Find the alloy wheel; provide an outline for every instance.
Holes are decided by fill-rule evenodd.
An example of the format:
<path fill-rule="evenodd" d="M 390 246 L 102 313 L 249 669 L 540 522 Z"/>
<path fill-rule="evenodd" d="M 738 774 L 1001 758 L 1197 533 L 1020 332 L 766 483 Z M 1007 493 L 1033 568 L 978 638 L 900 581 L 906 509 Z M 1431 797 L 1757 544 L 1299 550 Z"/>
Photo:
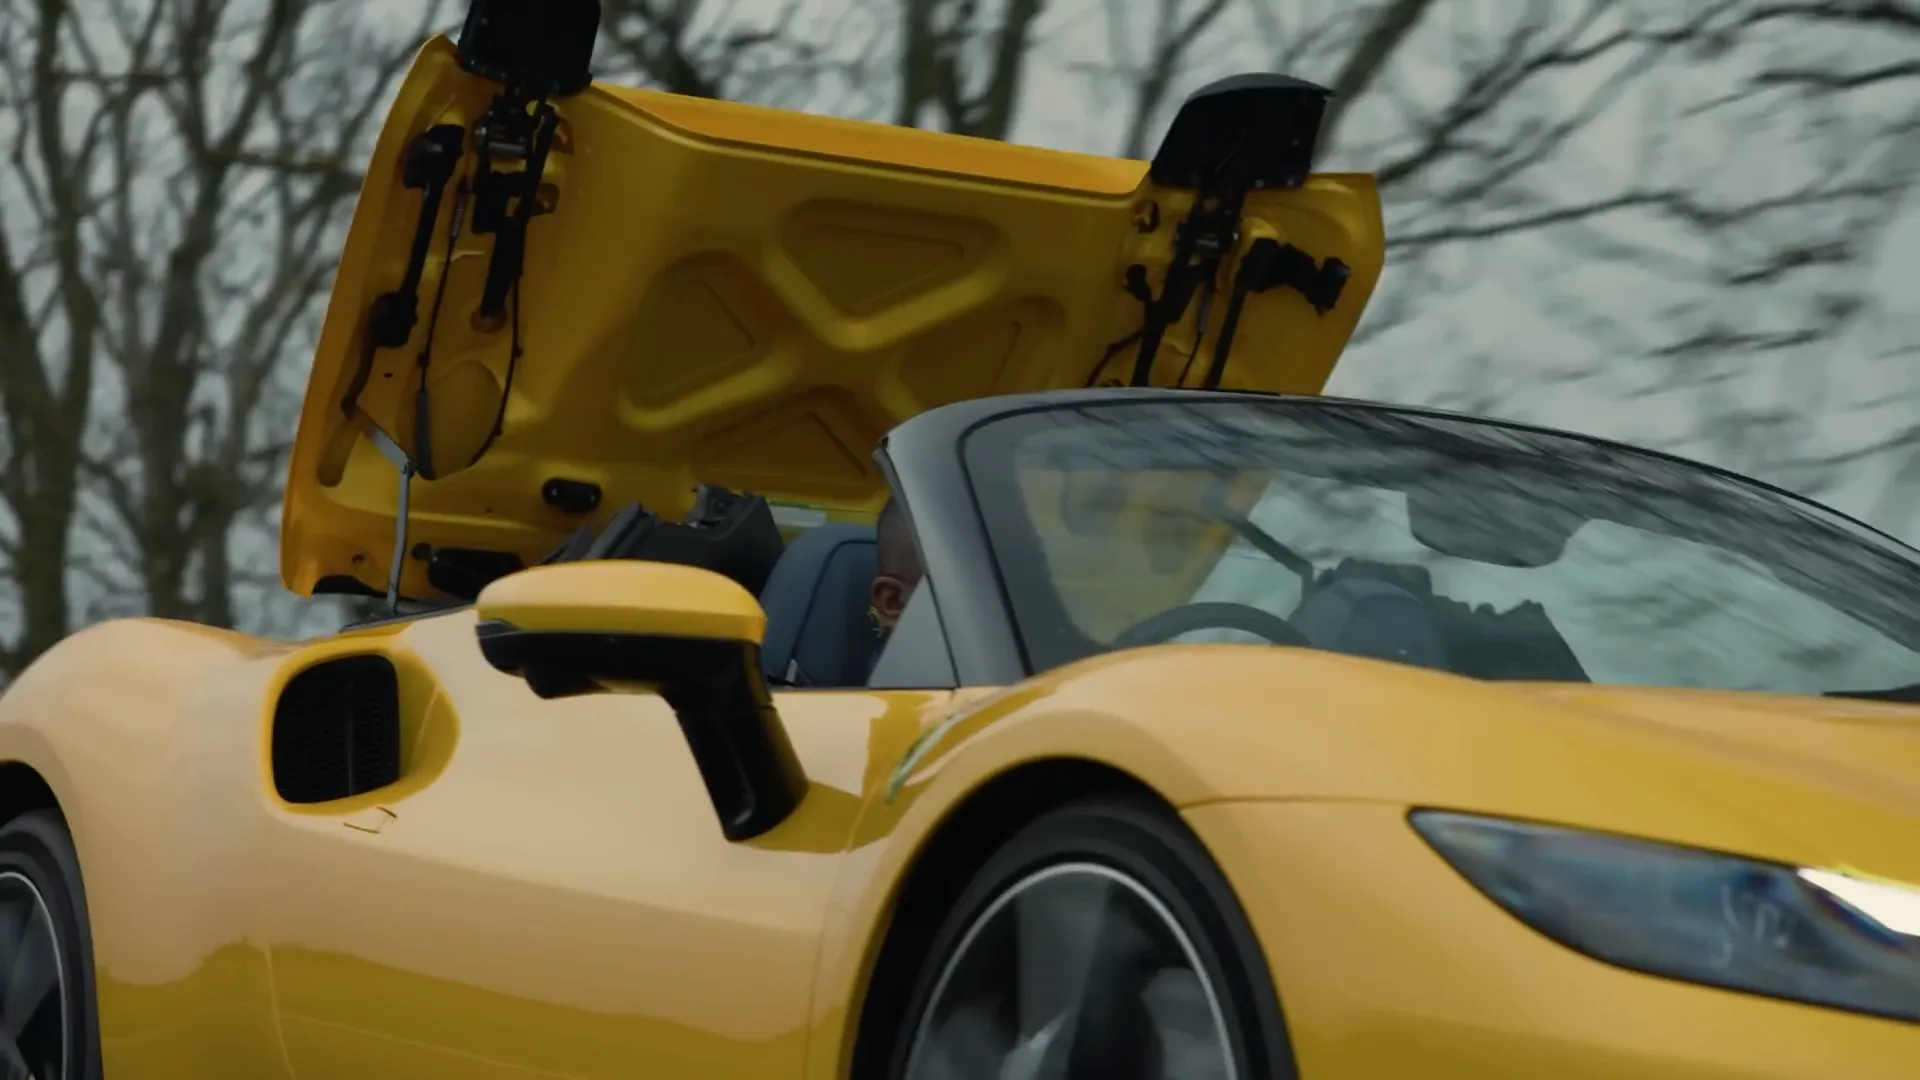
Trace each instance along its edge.
<path fill-rule="evenodd" d="M 1049 865 L 1016 881 L 982 910 L 949 955 L 913 1033 L 905 1080 L 1237 1080 L 1234 1050 L 1218 994 L 1187 932 L 1164 904 L 1143 884 L 1117 869 L 1090 861 Z"/>
<path fill-rule="evenodd" d="M 0 1080 L 68 1080 L 69 1030 L 66 1013 L 67 981 L 56 930 L 47 902 L 32 881 L 18 871 L 0 871 Z"/>

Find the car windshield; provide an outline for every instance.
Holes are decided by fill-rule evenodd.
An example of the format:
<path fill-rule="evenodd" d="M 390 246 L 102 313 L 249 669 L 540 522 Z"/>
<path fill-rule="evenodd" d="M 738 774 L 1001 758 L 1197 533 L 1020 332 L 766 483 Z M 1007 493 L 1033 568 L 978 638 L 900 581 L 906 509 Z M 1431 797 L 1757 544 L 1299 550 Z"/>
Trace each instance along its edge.
<path fill-rule="evenodd" d="M 1036 671 L 1119 647 L 1168 641 L 1273 641 L 1417 664 L 1473 677 L 1911 698 L 1920 679 L 1920 555 L 1823 507 L 1706 467 L 1567 434 L 1379 406 L 1340 402 L 1198 396 L 1190 399 L 1063 404 L 1008 415 L 974 428 L 962 449 L 1029 660 Z"/>

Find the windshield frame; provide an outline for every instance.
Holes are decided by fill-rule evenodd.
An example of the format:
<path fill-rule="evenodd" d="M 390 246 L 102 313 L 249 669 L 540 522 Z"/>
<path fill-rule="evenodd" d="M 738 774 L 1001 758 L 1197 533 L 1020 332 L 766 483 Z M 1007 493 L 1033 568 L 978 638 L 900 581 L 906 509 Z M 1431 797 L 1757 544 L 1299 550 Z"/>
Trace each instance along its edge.
<path fill-rule="evenodd" d="M 1024 436 L 1055 424 L 1047 414 L 1115 409 L 1219 407 L 1232 409 L 1337 411 L 1438 422 L 1506 433 L 1523 440 L 1546 439 L 1577 445 L 1597 459 L 1627 459 L 1650 464 L 1659 471 L 1697 478 L 1723 490 L 1733 490 L 1811 523 L 1891 571 L 1920 573 L 1920 550 L 1879 529 L 1810 498 L 1734 471 L 1664 452 L 1570 431 L 1442 410 L 1347 399 L 1240 392 L 1105 390 L 1075 391 L 1028 398 L 1023 405 L 975 417 L 958 432 L 954 450 L 980 520 L 1005 602 L 1008 620 L 1027 674 L 1034 674 L 1114 650 L 1080 631 L 1056 589 L 1039 532 L 1014 481 L 1014 457 Z"/>

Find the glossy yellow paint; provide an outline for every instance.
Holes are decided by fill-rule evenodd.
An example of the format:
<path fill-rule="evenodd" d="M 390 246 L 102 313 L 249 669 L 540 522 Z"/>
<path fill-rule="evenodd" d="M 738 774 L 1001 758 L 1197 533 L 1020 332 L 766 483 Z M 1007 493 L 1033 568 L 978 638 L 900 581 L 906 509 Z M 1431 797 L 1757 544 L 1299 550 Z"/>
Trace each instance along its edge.
<path fill-rule="evenodd" d="M 1842 867 L 1920 884 L 1920 714 L 1908 707 L 1758 695 L 1487 683 L 1361 658 L 1264 646 L 1167 646 L 1100 657 L 1001 691 L 970 695 L 917 738 L 860 829 L 885 840 L 854 850 L 825 932 L 818 1000 L 825 1011 L 862 1000 L 875 930 L 918 849 L 968 792 L 1016 767 L 1060 758 L 1100 762 L 1139 780 L 1181 810 L 1234 883 L 1270 954 L 1281 994 L 1354 1007 L 1289 1015 L 1310 1080 L 1390 1076 L 1736 1078 L 1907 1077 L 1920 1057 L 1920 1028 L 1628 975 L 1567 953 L 1496 909 L 1432 854 L 1403 821 L 1412 806 L 1446 807 L 1637 835 L 1813 867 Z M 810 1077 L 844 1076 L 848 1042 L 824 1037 L 812 1047 Z M 1353 984 L 1391 987 L 1404 1016 L 1349 1001 Z M 1268 824 L 1298 805 L 1304 822 L 1333 821 L 1325 836 L 1278 834 Z M 1723 1045 L 1743 1025 L 1777 1025 L 1762 1054 Z M 1457 1028 L 1423 1026 L 1414 1006 L 1425 998 Z M 1478 955 L 1461 926 L 1498 938 L 1500 948 Z M 1609 1024 L 1628 1015 L 1628 1041 L 1608 1051 Z M 1296 914 L 1292 898 L 1314 874 L 1313 898 Z M 1284 932 L 1322 948 L 1300 960 Z M 1421 958 L 1410 970 L 1398 965 L 1401 948 Z M 1836 1037 L 1853 1044 L 1821 1059 Z M 1518 1017 L 1542 1023 L 1537 1041 Z M 1443 1055 L 1427 1066 L 1428 1037 Z M 1582 991 L 1605 995 L 1589 1007 Z"/>
<path fill-rule="evenodd" d="M 798 814 L 747 845 L 723 840 L 670 709 L 653 695 L 605 695 L 547 703 L 486 665 L 475 646 L 471 611 L 291 647 L 149 619 L 102 624 L 57 647 L 0 700 L 0 758 L 28 763 L 48 780 L 71 823 L 90 892 L 107 1068 L 114 1077 L 314 1078 L 711 1076 L 799 1076 L 814 1029 L 811 994 L 820 928 L 865 802 L 914 733 L 945 708 L 950 692 L 779 694 L 778 706 L 812 785 Z M 410 749 L 401 783 L 372 795 L 315 806 L 287 806 L 275 796 L 267 770 L 265 700 L 299 670 L 328 657 L 372 650 L 400 666 Z M 76 676 L 104 655 L 127 658 L 109 679 Z"/>
<path fill-rule="evenodd" d="M 951 401 L 1122 377 L 1131 352 L 1096 373 L 1107 346 L 1138 329 L 1141 305 L 1121 288 L 1124 269 L 1138 263 L 1157 281 L 1191 195 L 1154 186 L 1143 164 L 598 85 L 560 103 L 565 122 L 544 176 L 552 209 L 533 217 L 521 297 L 523 355 L 507 388 L 512 328 L 478 325 L 473 317 L 494 239 L 467 231 L 444 253 L 457 199 L 444 206 L 421 282 L 422 317 L 406 347 L 375 352 L 354 418 L 341 408 L 363 356 L 368 307 L 401 281 L 422 197 L 397 182 L 407 142 L 431 124 L 471 125 L 488 101 L 489 85 L 459 70 L 450 42 L 428 43 L 399 92 L 368 169 L 322 330 L 291 465 L 283 518 L 282 580 L 301 595 L 330 575 L 384 591 L 393 545 L 399 474 L 368 437 L 377 427 L 413 453 L 417 360 L 430 324 L 435 326 L 428 380 L 435 479 L 412 483 L 411 542 L 514 553 L 530 564 L 583 522 L 543 502 L 542 483 L 557 476 L 601 484 L 603 515 L 637 498 L 669 518 L 685 510 L 696 480 L 813 504 L 871 512 L 883 495 L 871 454 L 880 436 L 906 417 Z M 1299 190 L 1257 192 L 1249 201 L 1242 248 L 1268 236 L 1350 264 L 1352 276 L 1337 306 L 1323 317 L 1287 289 L 1251 297 L 1224 386 L 1313 393 L 1322 388 L 1375 286 L 1385 254 L 1379 199 L 1370 176 L 1318 175 Z M 1155 381 L 1174 383 L 1194 346 L 1200 306 L 1165 339 Z M 403 593 L 431 596 L 423 562 L 407 560 Z M 1209 341 L 1225 312 L 1222 302 L 1207 309 Z M 427 309 L 444 278 L 447 296 L 436 320 Z M 479 459 L 499 416 L 505 426 Z"/>
<path fill-rule="evenodd" d="M 1920 1029 L 1627 976 L 1567 955 L 1491 908 L 1397 823 L 1409 805 L 1445 806 L 1620 831 L 1813 866 L 1844 866 L 1898 881 L 1920 881 L 1920 721 L 1905 707 L 1755 696 L 1486 684 L 1367 660 L 1261 646 L 1166 647 L 1104 657 L 1007 689 L 952 692 L 779 692 L 775 701 L 812 786 L 795 817 L 749 844 L 724 842 L 669 708 L 647 693 L 542 701 L 479 657 L 470 610 L 293 646 L 151 620 L 103 624 L 56 648 L 0 700 L 0 756 L 45 776 L 72 823 L 91 897 L 103 1027 L 113 1076 L 388 1080 L 403 1077 L 844 1077 L 862 999 L 900 988 L 867 984 L 898 884 L 938 827 L 983 783 L 1012 769 L 1065 756 L 1126 772 L 1182 810 L 1236 885 L 1268 949 L 1305 1059 L 1325 1077 L 1396 1075 L 1416 1051 L 1441 1053 L 1429 1075 L 1532 1075 L 1562 1049 L 1646 1077 L 1895 1076 L 1920 1054 Z M 379 651 L 401 666 L 411 748 L 399 786 L 341 803 L 290 808 L 274 797 L 264 754 L 269 694 L 307 664 L 348 651 Z M 1776 1072 L 1723 1034 L 1743 1024 L 1764 1029 Z M 1804 1071 L 1820 1041 L 1838 1044 L 1835 1073 Z M 1570 1058 L 1553 1075 L 1609 1074 Z M 1551 1010 L 1543 986 L 1581 1005 Z"/>
<path fill-rule="evenodd" d="M 1682 984 L 1609 967 L 1552 944 L 1476 892 L 1407 828 L 1404 805 L 1369 802 L 1216 803 L 1191 809 L 1184 817 L 1230 873 L 1273 968 L 1303 1077 L 1313 1080 L 1363 1080 L 1416 1076 L 1433 1080 L 1659 1080 L 1847 1078 L 1851 1080 L 1908 1080 L 1920 1062 L 1920 1027 Z"/>
<path fill-rule="evenodd" d="M 496 580 L 482 592 L 475 603 L 481 621 L 501 621 L 528 632 L 599 633 L 691 638 L 760 643 L 767 619 L 756 599 L 736 582 L 714 572 L 690 566 L 638 560 L 601 560 L 536 567 Z"/>
<path fill-rule="evenodd" d="M 905 772 L 894 812 L 909 813 L 916 793 L 967 788 L 1019 761 L 1059 756 L 1089 757 L 1145 779 L 1177 806 L 1250 799 L 1370 800 L 1508 815 L 1645 836 L 1809 866 L 1849 866 L 1906 882 L 1920 878 L 1920 713 L 1908 706 L 1728 693 L 1481 682 L 1434 671 L 1303 649 L 1213 645 L 1167 646 L 1109 654 L 1043 675 L 961 711 L 922 743 Z"/>

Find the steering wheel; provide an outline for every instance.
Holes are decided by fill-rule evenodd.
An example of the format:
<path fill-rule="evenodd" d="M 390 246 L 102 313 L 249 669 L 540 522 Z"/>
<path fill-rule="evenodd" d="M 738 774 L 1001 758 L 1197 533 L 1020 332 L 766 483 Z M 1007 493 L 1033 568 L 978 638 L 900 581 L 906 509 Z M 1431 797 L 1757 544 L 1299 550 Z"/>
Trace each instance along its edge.
<path fill-rule="evenodd" d="M 1252 606 L 1233 602 L 1199 602 L 1178 606 L 1148 617 L 1128 628 L 1114 639 L 1113 648 L 1128 648 L 1162 643 L 1189 632 L 1204 629 L 1230 629 L 1252 634 L 1276 645 L 1310 647 L 1312 643 L 1304 634 L 1284 618 Z"/>

